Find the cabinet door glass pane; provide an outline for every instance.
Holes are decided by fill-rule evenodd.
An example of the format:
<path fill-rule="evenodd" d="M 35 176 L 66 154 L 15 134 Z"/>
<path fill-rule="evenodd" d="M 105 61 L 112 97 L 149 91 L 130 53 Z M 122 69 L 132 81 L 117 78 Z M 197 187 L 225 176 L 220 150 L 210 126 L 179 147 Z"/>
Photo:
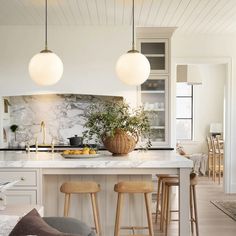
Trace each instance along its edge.
<path fill-rule="evenodd" d="M 164 110 L 165 108 L 165 94 L 163 93 L 159 94 L 149 93 L 142 93 L 141 96 L 142 105 L 144 106 L 144 110 L 149 111 L 153 111 Z"/>
<path fill-rule="evenodd" d="M 147 59 L 148 59 L 150 64 L 151 70 L 165 70 L 165 57 L 152 57 L 148 56 Z"/>
<path fill-rule="evenodd" d="M 150 123 L 150 126 L 165 126 L 165 112 L 163 111 L 146 111 L 146 113 Z"/>
<path fill-rule="evenodd" d="M 165 54 L 165 43 L 161 42 L 160 43 L 152 42 L 154 43 L 148 42 L 144 43 L 141 43 L 141 52 L 144 54 Z"/>
<path fill-rule="evenodd" d="M 156 142 L 164 142 L 165 140 L 165 129 L 151 129 L 151 141 Z"/>
<path fill-rule="evenodd" d="M 145 81 L 141 86 L 141 90 L 145 90 L 150 91 L 150 90 L 159 91 L 164 91 L 165 89 L 165 80 L 155 80 L 149 79 Z"/>
<path fill-rule="evenodd" d="M 179 118 L 191 118 L 192 116 L 191 111 L 192 113 L 192 108 L 191 110 L 192 104 L 192 99 L 188 97 L 184 98 L 177 97 L 176 100 L 176 116 L 177 120 Z"/>
<path fill-rule="evenodd" d="M 176 136 L 177 140 L 181 139 L 185 139 L 190 140 L 191 138 L 191 133 L 192 127 L 191 129 L 192 124 L 191 119 L 187 120 L 189 119 L 177 119 L 176 122 Z"/>

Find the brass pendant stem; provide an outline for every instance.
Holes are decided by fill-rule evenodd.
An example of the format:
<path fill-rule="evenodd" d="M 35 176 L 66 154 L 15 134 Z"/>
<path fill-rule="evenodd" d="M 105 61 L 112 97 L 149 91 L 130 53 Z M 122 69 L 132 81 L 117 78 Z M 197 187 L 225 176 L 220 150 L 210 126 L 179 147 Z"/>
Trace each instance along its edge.
<path fill-rule="evenodd" d="M 45 0 L 45 51 L 49 50 L 48 49 L 47 34 L 47 0 Z"/>
<path fill-rule="evenodd" d="M 132 0 L 132 50 L 135 50 L 134 35 L 134 0 Z"/>

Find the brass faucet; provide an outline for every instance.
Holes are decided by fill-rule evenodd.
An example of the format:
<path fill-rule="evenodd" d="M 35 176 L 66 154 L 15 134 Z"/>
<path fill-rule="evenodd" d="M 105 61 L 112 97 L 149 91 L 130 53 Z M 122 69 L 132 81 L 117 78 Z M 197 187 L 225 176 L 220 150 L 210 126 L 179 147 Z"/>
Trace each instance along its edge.
<path fill-rule="evenodd" d="M 40 125 L 40 132 L 42 132 L 42 135 L 43 139 L 42 144 L 45 145 L 46 143 L 46 130 L 45 123 L 43 120 Z"/>

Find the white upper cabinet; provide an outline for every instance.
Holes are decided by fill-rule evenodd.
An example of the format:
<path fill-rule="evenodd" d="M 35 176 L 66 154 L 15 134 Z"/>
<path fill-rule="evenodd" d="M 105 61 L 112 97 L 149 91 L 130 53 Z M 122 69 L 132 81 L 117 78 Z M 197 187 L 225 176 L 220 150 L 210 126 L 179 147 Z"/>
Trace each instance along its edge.
<path fill-rule="evenodd" d="M 159 28 L 146 27 L 142 28 L 137 28 L 136 32 L 137 42 L 137 48 L 140 52 L 146 56 L 150 63 L 151 69 L 150 75 L 147 81 L 144 82 L 139 88 L 139 103 L 144 106 L 144 108 L 149 118 L 150 123 L 151 127 L 151 139 L 153 148 L 170 148 L 170 132 L 171 128 L 170 115 L 170 93 L 171 65 L 170 45 L 171 41 L 170 39 L 175 28 Z"/>
<path fill-rule="evenodd" d="M 138 45 L 140 52 L 146 56 L 149 61 L 151 68 L 151 73 L 154 74 L 164 74 L 168 73 L 169 66 L 168 63 L 168 39 L 148 39 L 144 38 L 138 40 L 139 45 Z"/>

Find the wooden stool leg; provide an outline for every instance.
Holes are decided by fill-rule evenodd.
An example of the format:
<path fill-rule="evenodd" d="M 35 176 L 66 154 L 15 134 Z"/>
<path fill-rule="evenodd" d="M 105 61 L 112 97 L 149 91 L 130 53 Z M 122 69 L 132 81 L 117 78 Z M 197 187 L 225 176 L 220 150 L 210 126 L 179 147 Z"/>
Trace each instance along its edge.
<path fill-rule="evenodd" d="M 144 193 L 145 199 L 146 210 L 148 223 L 149 236 L 154 236 L 153 226 L 152 221 L 152 214 L 150 204 L 150 193 Z"/>
<path fill-rule="evenodd" d="M 215 183 L 216 175 L 216 157 L 214 153 L 213 155 L 213 180 Z"/>
<path fill-rule="evenodd" d="M 100 221 L 100 217 L 98 205 L 97 199 L 97 195 L 95 192 L 95 200 L 97 212 L 98 223 L 100 235 L 99 233 L 100 236 L 102 235 L 102 230 Z"/>
<path fill-rule="evenodd" d="M 219 152 L 219 169 L 218 167 L 219 175 L 219 185 L 221 182 L 221 155 Z M 219 149 L 219 151 L 220 151 L 220 150 Z"/>
<path fill-rule="evenodd" d="M 191 231 L 193 235 L 194 230 L 193 223 L 194 223 L 193 208 L 193 192 L 191 191 L 193 191 L 192 187 L 194 186 L 190 186 L 190 214 L 191 220 L 190 218 L 191 226 Z"/>
<path fill-rule="evenodd" d="M 165 208 L 165 212 L 164 214 L 166 215 L 165 220 L 165 236 L 167 236 L 168 230 L 169 217 L 170 213 L 169 205 L 170 199 L 169 200 L 170 187 L 168 186 L 166 186 L 166 191 L 165 189 L 166 193 L 166 198 L 165 196 L 166 200 L 165 198 L 166 205 Z"/>
<path fill-rule="evenodd" d="M 68 215 L 70 204 L 70 194 L 65 194 L 64 207 L 64 216 L 67 217 Z"/>
<path fill-rule="evenodd" d="M 161 184 L 161 190 L 162 188 L 161 193 L 161 197 L 162 195 L 161 200 L 161 206 L 160 210 L 161 208 L 160 217 L 160 231 L 163 232 L 164 215 L 165 209 L 165 187 L 163 181 Z"/>
<path fill-rule="evenodd" d="M 208 178 L 210 178 L 211 170 L 210 171 L 211 163 L 211 155 L 208 151 Z"/>
<path fill-rule="evenodd" d="M 100 236 L 101 232 L 100 230 L 101 228 L 99 220 L 98 205 L 97 207 L 96 195 L 95 193 L 91 193 L 90 195 L 91 197 L 92 207 L 94 220 L 95 228 L 97 235 L 99 235 Z"/>
<path fill-rule="evenodd" d="M 195 217 L 196 234 L 196 236 L 199 236 L 199 231 L 198 220 L 197 207 L 196 192 L 195 186 L 192 186 L 193 194 L 194 211 Z"/>
<path fill-rule="evenodd" d="M 161 178 L 160 176 L 158 179 L 157 194 L 157 198 L 156 202 L 157 206 L 156 204 L 156 210 L 155 223 L 157 223 L 157 220 L 159 211 L 160 197 L 161 181 L 162 183 Z"/>
<path fill-rule="evenodd" d="M 115 231 L 114 236 L 120 236 L 120 225 L 121 213 L 123 201 L 123 193 L 118 193 L 117 207 L 116 212 L 115 228 Z"/>

